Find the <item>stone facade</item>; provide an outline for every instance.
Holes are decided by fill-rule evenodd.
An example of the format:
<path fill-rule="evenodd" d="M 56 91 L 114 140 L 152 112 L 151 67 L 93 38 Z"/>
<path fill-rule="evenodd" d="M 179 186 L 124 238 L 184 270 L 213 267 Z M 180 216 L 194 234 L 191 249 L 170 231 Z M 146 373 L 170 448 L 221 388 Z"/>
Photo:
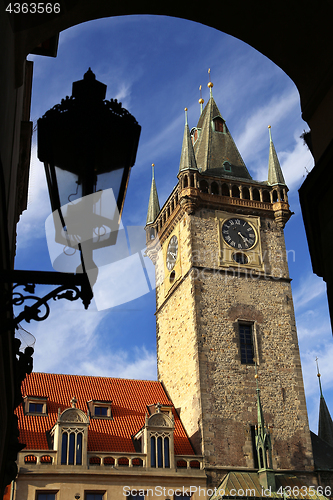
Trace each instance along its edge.
<path fill-rule="evenodd" d="M 229 269 L 219 266 L 219 227 L 216 211 L 205 209 L 192 215 L 184 214 L 175 231 L 179 236 L 179 253 L 182 275 L 167 293 L 163 282 L 157 289 L 157 329 L 158 375 L 176 406 L 180 408 L 181 418 L 197 452 L 204 455 L 207 471 L 212 467 L 216 471 L 232 467 L 254 468 L 251 427 L 256 424 L 257 415 L 254 365 L 241 364 L 238 326 L 239 320 L 254 324 L 254 350 L 259 372 L 262 402 L 266 421 L 271 428 L 274 469 L 304 470 L 311 471 L 313 467 L 312 454 L 291 290 L 287 264 L 283 230 L 270 218 L 262 218 L 260 232 L 265 272 L 260 274 L 238 268 Z M 156 267 L 164 265 L 162 251 Z"/>

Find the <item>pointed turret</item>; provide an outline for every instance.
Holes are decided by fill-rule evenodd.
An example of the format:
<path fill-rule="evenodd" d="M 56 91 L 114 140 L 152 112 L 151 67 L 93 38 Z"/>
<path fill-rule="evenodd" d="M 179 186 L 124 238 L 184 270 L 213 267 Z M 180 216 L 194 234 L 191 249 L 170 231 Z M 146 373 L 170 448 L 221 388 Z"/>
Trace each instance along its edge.
<path fill-rule="evenodd" d="M 319 383 L 320 393 L 320 405 L 319 412 L 318 433 L 318 437 L 320 438 L 333 447 L 333 422 L 329 411 L 324 398 L 322 390 L 321 381 L 321 375 L 319 371 L 318 363 L 318 359 L 316 357 L 317 369 L 317 374 Z"/>
<path fill-rule="evenodd" d="M 256 436 L 255 440 L 258 459 L 259 469 L 258 473 L 259 475 L 259 481 L 264 488 L 271 488 L 274 492 L 276 486 L 274 473 L 272 470 L 272 461 L 271 440 L 269 431 L 264 422 L 264 418 L 260 398 L 260 391 L 258 383 L 257 365 L 255 362 L 255 371 L 257 399 L 257 415 L 258 423 L 256 427 Z"/>
<path fill-rule="evenodd" d="M 154 174 L 154 164 L 152 164 L 152 180 L 149 201 L 148 205 L 147 218 L 146 225 L 153 223 L 158 215 L 160 211 L 160 207 L 159 202 L 157 191 Z"/>
<path fill-rule="evenodd" d="M 216 176 L 225 177 L 233 177 L 251 180 L 252 179 L 236 146 L 223 118 L 217 106 L 212 94 L 213 83 L 211 81 L 207 84 L 210 90 L 210 99 L 202 112 L 197 125 L 197 139 L 194 144 L 194 151 L 199 171 Z"/>
<path fill-rule="evenodd" d="M 278 185 L 285 185 L 285 182 L 281 167 L 278 158 L 274 145 L 272 138 L 271 131 L 271 126 L 268 126 L 270 139 L 269 157 L 268 172 L 268 182 L 271 186 Z"/>
<path fill-rule="evenodd" d="M 197 170 L 197 166 L 194 151 L 189 129 L 187 117 L 187 108 L 185 108 L 185 126 L 183 140 L 181 156 L 179 168 L 179 172 L 184 170 L 193 169 Z"/>

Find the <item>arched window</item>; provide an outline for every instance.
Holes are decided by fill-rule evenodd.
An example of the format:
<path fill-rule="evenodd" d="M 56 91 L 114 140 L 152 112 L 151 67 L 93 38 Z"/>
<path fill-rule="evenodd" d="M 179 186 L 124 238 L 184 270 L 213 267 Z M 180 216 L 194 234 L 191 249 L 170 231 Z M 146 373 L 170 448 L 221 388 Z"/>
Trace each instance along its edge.
<path fill-rule="evenodd" d="M 204 193 L 208 193 L 208 185 L 207 181 L 203 180 L 201 181 L 200 182 L 200 190 Z"/>
<path fill-rule="evenodd" d="M 238 186 L 235 186 L 235 184 L 232 188 L 232 197 L 239 198 L 240 198 L 240 192 Z"/>
<path fill-rule="evenodd" d="M 161 468 L 163 467 L 163 454 L 162 441 L 162 437 L 158 437 L 157 440 L 157 459 L 158 467 Z"/>
<path fill-rule="evenodd" d="M 266 190 L 264 190 L 263 193 L 263 202 L 270 202 L 270 195 L 268 191 Z"/>
<path fill-rule="evenodd" d="M 215 195 L 218 195 L 219 193 L 219 187 L 217 183 L 215 182 L 214 181 L 211 185 L 211 193 Z"/>
<path fill-rule="evenodd" d="M 145 427 L 148 431 L 146 435 L 148 439 L 147 443 L 148 447 L 148 466 L 155 468 L 174 468 L 174 438 L 173 434 L 174 430 L 174 422 L 173 417 L 166 413 L 170 408 L 164 411 L 161 405 L 155 405 L 156 411 L 147 419 Z M 140 436 L 136 436 L 137 440 Z"/>
<path fill-rule="evenodd" d="M 276 190 L 273 190 L 273 202 L 277 202 L 278 200 L 278 195 Z"/>
<path fill-rule="evenodd" d="M 249 201 L 250 197 L 250 193 L 249 190 L 245 185 L 242 190 L 242 195 L 243 199 L 248 199 Z"/>
<path fill-rule="evenodd" d="M 154 436 L 152 436 L 151 439 L 151 467 L 156 467 L 156 440 Z"/>
<path fill-rule="evenodd" d="M 190 187 L 194 187 L 194 178 L 193 174 L 191 175 L 190 176 Z"/>
<path fill-rule="evenodd" d="M 254 188 L 253 191 L 253 200 L 256 201 L 260 201 L 260 194 L 258 189 L 256 188 Z"/>
<path fill-rule="evenodd" d="M 223 121 L 221 117 L 216 117 L 213 121 L 215 127 L 215 131 L 224 133 L 224 125 Z"/>
<path fill-rule="evenodd" d="M 222 186 L 222 195 L 225 196 L 230 196 L 229 186 L 228 185 L 224 183 Z"/>
<path fill-rule="evenodd" d="M 61 465 L 82 465 L 82 432 L 72 432 L 71 431 L 69 435 L 65 430 L 62 435 L 61 458 Z"/>
<path fill-rule="evenodd" d="M 199 135 L 198 132 L 197 128 L 193 127 L 195 128 L 192 128 L 190 133 L 192 141 L 192 145 L 193 144 L 197 141 Z"/>
<path fill-rule="evenodd" d="M 188 187 L 188 179 L 186 175 L 184 177 L 183 186 L 184 188 Z"/>
<path fill-rule="evenodd" d="M 62 440 L 61 457 L 61 463 L 62 465 L 66 465 L 67 463 L 67 453 L 68 435 L 66 431 L 62 436 Z"/>
<path fill-rule="evenodd" d="M 169 439 L 170 438 L 166 437 L 164 439 L 164 464 L 165 468 L 170 468 L 170 456 L 169 443 Z"/>
<path fill-rule="evenodd" d="M 59 420 L 50 433 L 53 440 L 53 448 L 58 452 L 56 456 L 56 463 L 59 465 L 87 465 L 87 437 L 89 421 L 88 416 L 80 409 L 76 408 L 77 400 L 73 397 L 71 401 L 72 407 L 64 410 L 60 416 Z M 84 440 L 84 434 L 86 437 Z"/>
<path fill-rule="evenodd" d="M 151 436 L 151 467 L 158 468 L 170 468 L 170 444 L 169 437 L 163 436 Z"/>
<path fill-rule="evenodd" d="M 260 468 L 263 468 L 264 467 L 263 452 L 261 446 L 259 449 L 259 454 Z"/>

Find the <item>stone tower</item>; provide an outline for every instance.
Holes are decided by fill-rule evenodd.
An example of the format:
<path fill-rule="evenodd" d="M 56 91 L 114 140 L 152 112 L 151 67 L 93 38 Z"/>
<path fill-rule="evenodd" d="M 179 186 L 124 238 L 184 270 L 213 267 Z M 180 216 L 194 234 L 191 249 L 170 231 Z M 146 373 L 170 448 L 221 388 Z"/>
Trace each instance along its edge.
<path fill-rule="evenodd" d="M 146 229 L 148 255 L 155 264 L 157 282 L 156 303 L 158 375 L 178 410 L 196 452 L 204 456 L 207 475 L 212 484 L 216 484 L 228 470 L 254 470 L 258 468 L 255 440 L 257 417 L 255 363 L 260 377 L 262 411 L 269 426 L 273 469 L 311 472 L 313 465 L 311 445 L 283 229 L 290 216 L 286 185 L 270 133 L 268 180 L 263 182 L 253 180 L 246 167 L 212 95 L 213 84 L 209 82 L 210 98 L 200 116 L 197 126 L 190 130 L 186 120 L 177 184 L 161 210 L 153 177 Z"/>

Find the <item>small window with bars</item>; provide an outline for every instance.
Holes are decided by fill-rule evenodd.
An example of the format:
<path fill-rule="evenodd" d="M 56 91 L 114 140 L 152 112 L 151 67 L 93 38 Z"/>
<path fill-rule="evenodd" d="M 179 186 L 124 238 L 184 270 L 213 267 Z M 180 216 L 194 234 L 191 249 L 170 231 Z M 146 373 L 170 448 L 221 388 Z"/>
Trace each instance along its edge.
<path fill-rule="evenodd" d="M 239 336 L 240 344 L 241 364 L 254 364 L 254 359 L 253 336 L 253 324 L 239 323 Z"/>

